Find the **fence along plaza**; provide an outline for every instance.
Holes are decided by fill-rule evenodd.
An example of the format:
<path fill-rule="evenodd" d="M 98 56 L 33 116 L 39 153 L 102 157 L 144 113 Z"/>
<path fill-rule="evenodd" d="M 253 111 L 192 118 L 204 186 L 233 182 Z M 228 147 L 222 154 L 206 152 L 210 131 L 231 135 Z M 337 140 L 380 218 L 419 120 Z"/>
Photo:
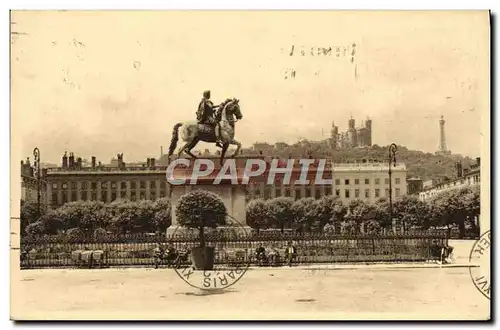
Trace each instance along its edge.
<path fill-rule="evenodd" d="M 421 262 L 441 259 L 441 247 L 448 245 L 448 240 L 443 233 L 421 233 L 401 235 L 397 234 L 371 235 L 339 235 L 324 233 L 291 233 L 263 232 L 259 234 L 236 234 L 229 232 L 215 232 L 206 234 L 207 244 L 216 248 L 215 268 L 237 263 L 257 265 L 254 253 L 256 248 L 262 245 L 267 249 L 274 248 L 283 260 L 285 246 L 292 240 L 297 248 L 297 257 L 293 264 L 352 263 L 365 262 Z M 87 267 L 90 263 L 96 268 L 105 267 L 136 266 L 151 267 L 155 264 L 154 248 L 158 242 L 169 242 L 177 251 L 183 247 L 194 247 L 198 243 L 196 235 L 185 233 L 173 235 L 138 233 L 125 235 L 110 234 L 99 236 L 85 236 L 67 237 L 63 235 L 21 238 L 21 268 Z"/>

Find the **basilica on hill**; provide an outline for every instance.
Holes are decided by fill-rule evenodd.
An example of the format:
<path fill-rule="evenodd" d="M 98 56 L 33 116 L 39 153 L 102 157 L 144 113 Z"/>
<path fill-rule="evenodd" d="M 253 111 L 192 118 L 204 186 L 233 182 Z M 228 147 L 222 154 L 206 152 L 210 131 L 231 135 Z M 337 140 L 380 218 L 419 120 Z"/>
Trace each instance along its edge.
<path fill-rule="evenodd" d="M 347 149 L 359 147 L 368 147 L 372 145 L 372 120 L 368 118 L 364 121 L 360 127 L 355 127 L 355 119 L 351 118 L 348 122 L 348 129 L 344 132 L 339 132 L 339 128 L 333 121 L 332 124 L 331 135 L 329 141 L 331 148 L 336 149 Z"/>

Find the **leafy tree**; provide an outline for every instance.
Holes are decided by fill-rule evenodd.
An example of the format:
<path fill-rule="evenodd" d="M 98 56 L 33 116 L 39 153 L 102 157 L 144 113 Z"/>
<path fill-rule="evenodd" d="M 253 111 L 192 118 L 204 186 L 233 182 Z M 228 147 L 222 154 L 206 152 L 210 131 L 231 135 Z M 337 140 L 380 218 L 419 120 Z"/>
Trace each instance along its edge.
<path fill-rule="evenodd" d="M 413 196 L 403 196 L 397 199 L 393 204 L 393 216 L 401 220 L 405 229 L 409 227 L 419 227 L 427 229 L 430 225 L 429 218 L 429 209 L 428 204 L 421 201 L 417 197 Z"/>
<path fill-rule="evenodd" d="M 205 247 L 204 230 L 206 227 L 215 228 L 219 225 L 224 225 L 227 212 L 225 205 L 218 195 L 209 191 L 201 190 L 194 190 L 182 196 L 179 200 L 175 211 L 180 225 L 191 228 L 195 228 L 199 230 L 200 247 Z"/>
<path fill-rule="evenodd" d="M 50 213 L 42 216 L 39 218 L 39 222 L 43 223 L 44 233 L 45 234 L 49 234 L 53 235 L 59 233 L 63 228 L 63 224 L 61 220 L 58 217 L 54 216 Z"/>
<path fill-rule="evenodd" d="M 154 202 L 150 200 L 141 200 L 136 202 L 132 202 L 133 204 L 132 209 L 134 212 L 133 222 L 134 224 L 134 232 L 152 232 L 156 230 L 154 223 L 154 217 L 156 210 L 155 206 L 156 206 Z"/>
<path fill-rule="evenodd" d="M 110 227 L 114 232 L 123 234 L 133 232 L 134 228 L 135 220 L 136 213 L 134 207 L 134 203 L 129 201 L 121 201 L 113 204 L 112 208 L 108 209 L 113 214 L 111 223 Z"/>
<path fill-rule="evenodd" d="M 293 215 L 292 206 L 294 202 L 293 198 L 289 197 L 278 197 L 268 200 L 266 203 L 269 211 L 271 223 L 270 227 L 278 229 L 283 233 L 285 228 L 291 228 L 293 224 Z"/>
<path fill-rule="evenodd" d="M 381 227 L 385 229 L 388 229 L 392 227 L 392 222 L 390 218 L 389 209 L 389 203 L 387 199 L 385 198 L 380 198 L 374 203 L 375 215 L 374 220 L 378 222 Z"/>
<path fill-rule="evenodd" d="M 350 202 L 348 207 L 349 211 L 346 217 L 348 221 L 352 221 L 355 228 L 355 232 L 359 234 L 361 227 L 362 223 L 366 221 L 375 219 L 376 215 L 376 206 L 369 204 L 364 201 L 359 199 L 355 199 Z"/>
<path fill-rule="evenodd" d="M 476 221 L 480 214 L 480 186 L 475 184 L 474 186 L 468 187 L 468 191 L 462 197 L 464 200 L 463 204 L 467 214 L 467 219 L 466 219 L 471 226 L 473 230 L 476 234 L 479 234 L 478 221 Z"/>
<path fill-rule="evenodd" d="M 153 224 L 157 231 L 161 232 L 165 232 L 170 225 L 172 220 L 171 217 L 171 204 L 169 198 L 161 198 L 156 201 L 154 207 L 155 212 L 153 218 Z"/>
<path fill-rule="evenodd" d="M 453 225 L 458 226 L 460 238 L 465 237 L 465 222 L 468 216 L 472 214 L 473 210 L 478 210 L 474 200 L 475 199 L 473 190 L 469 187 L 462 187 L 460 188 L 447 190 L 436 195 L 431 201 L 432 206 L 431 207 L 432 215 L 437 225 L 446 226 L 449 234 Z"/>
<path fill-rule="evenodd" d="M 51 214 L 59 219 L 63 224 L 64 229 L 76 228 L 91 229 L 98 227 L 104 227 L 106 224 L 107 218 L 103 212 L 105 205 L 104 203 L 96 201 L 78 201 L 65 204 L 52 212 Z"/>
<path fill-rule="evenodd" d="M 294 220 L 294 226 L 301 231 L 311 232 L 312 228 L 318 227 L 320 223 L 316 206 L 316 200 L 313 198 L 301 198 L 296 201 L 292 204 L 292 208 Z"/>
<path fill-rule="evenodd" d="M 260 230 L 268 229 L 270 225 L 270 221 L 272 217 L 269 210 L 268 204 L 264 200 L 260 199 L 254 199 L 249 202 L 246 208 L 246 217 L 247 223 L 250 227 L 254 229 L 259 233 Z"/>
<path fill-rule="evenodd" d="M 27 235 L 32 236 L 37 236 L 45 234 L 46 230 L 45 223 L 41 221 L 37 221 L 27 225 L 25 230 Z"/>
<path fill-rule="evenodd" d="M 45 213 L 42 207 L 39 213 L 38 205 L 36 202 L 26 201 L 21 200 L 20 215 L 20 224 L 21 234 L 24 233 L 27 226 L 38 221 L 38 219 Z"/>
<path fill-rule="evenodd" d="M 319 227 L 324 228 L 326 224 L 332 224 L 339 223 L 344 220 L 344 218 L 347 212 L 347 207 L 343 204 L 341 200 L 334 196 L 328 195 L 316 201 L 315 207 L 317 211 L 319 222 Z"/>

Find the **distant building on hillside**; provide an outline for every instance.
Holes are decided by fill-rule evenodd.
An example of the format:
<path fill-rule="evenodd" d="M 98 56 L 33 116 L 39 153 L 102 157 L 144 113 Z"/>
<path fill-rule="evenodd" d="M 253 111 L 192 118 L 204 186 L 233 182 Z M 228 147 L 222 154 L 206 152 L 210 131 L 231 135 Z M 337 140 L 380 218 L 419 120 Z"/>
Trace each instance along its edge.
<path fill-rule="evenodd" d="M 284 149 L 288 147 L 289 145 L 287 143 L 283 142 L 277 142 L 274 144 L 274 148 L 279 151 Z"/>
<path fill-rule="evenodd" d="M 419 200 L 425 201 L 442 192 L 448 190 L 467 186 L 472 185 L 480 185 L 480 159 L 478 156 L 475 163 L 471 164 L 470 168 L 464 169 L 463 170 L 461 162 L 457 162 L 456 166 L 457 174 L 458 178 L 453 180 L 434 180 L 432 185 L 424 185 L 423 191 L 419 193 Z"/>
<path fill-rule="evenodd" d="M 252 147 L 253 151 L 262 151 L 264 152 L 269 150 L 273 150 L 274 148 L 274 146 L 270 144 L 265 142 L 261 143 L 262 142 L 255 142 Z"/>
<path fill-rule="evenodd" d="M 367 147 L 372 145 L 372 120 L 368 118 L 360 127 L 355 128 L 355 121 L 352 117 L 348 122 L 348 127 L 347 131 L 343 132 L 339 132 L 339 128 L 332 121 L 332 125 L 330 141 L 330 147 L 334 149 L 347 149 L 359 147 Z"/>

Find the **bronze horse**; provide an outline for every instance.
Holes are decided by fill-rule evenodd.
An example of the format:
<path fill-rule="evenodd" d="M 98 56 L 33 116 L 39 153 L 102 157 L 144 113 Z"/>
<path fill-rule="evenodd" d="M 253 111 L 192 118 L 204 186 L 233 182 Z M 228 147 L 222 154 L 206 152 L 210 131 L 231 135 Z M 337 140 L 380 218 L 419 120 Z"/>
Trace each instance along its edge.
<path fill-rule="evenodd" d="M 200 124 L 195 121 L 188 121 L 183 123 L 177 123 L 173 129 L 173 134 L 168 153 L 169 158 L 175 152 L 179 138 L 179 128 L 181 128 L 180 137 L 186 143 L 178 150 L 178 157 L 184 152 L 194 158 L 198 158 L 190 151 L 201 141 L 212 143 L 216 143 L 216 140 L 214 128 L 205 124 Z M 219 114 L 220 118 L 220 138 L 222 145 L 220 162 L 222 164 L 229 145 L 236 145 L 237 149 L 230 157 L 236 156 L 239 152 L 242 144 L 234 139 L 235 133 L 235 122 L 243 118 L 240 108 L 238 99 L 233 98 L 224 103 L 222 109 Z"/>

